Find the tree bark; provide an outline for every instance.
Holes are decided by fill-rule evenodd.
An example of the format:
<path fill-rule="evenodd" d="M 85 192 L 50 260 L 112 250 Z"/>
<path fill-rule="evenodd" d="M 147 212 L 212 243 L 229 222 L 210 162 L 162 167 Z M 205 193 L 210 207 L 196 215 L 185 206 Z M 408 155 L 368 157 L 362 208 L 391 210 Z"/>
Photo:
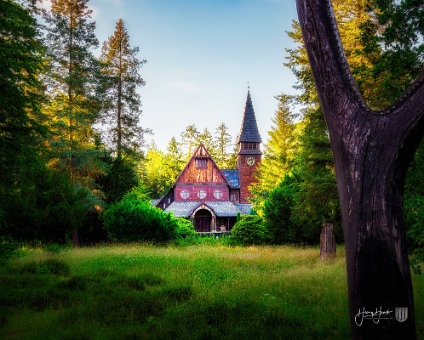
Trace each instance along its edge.
<path fill-rule="evenodd" d="M 328 128 L 335 164 L 337 184 L 342 214 L 346 247 L 346 254 L 350 316 L 353 338 L 358 339 L 416 339 L 413 298 L 403 216 L 403 186 L 408 165 L 423 135 L 424 123 L 424 73 L 394 105 L 381 112 L 373 112 L 364 101 L 357 88 L 344 53 L 330 0 L 297 0 L 298 15 L 309 60 Z M 396 321 L 395 307 L 408 307 L 408 318 L 402 322 Z M 360 323 L 363 311 L 376 312 L 375 319 L 365 319 Z"/>

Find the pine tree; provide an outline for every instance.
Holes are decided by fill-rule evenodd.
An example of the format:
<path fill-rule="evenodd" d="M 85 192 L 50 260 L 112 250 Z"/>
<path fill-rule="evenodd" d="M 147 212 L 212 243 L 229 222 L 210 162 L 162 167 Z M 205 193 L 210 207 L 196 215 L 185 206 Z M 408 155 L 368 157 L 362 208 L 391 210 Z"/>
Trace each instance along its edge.
<path fill-rule="evenodd" d="M 216 159 L 217 150 L 216 149 L 216 145 L 213 136 L 210 131 L 206 128 L 205 128 L 202 133 L 199 134 L 197 138 L 196 144 L 199 145 L 200 143 L 204 143 L 203 144 L 211 155 L 214 160 Z"/>
<path fill-rule="evenodd" d="M 108 132 L 109 138 L 113 143 L 118 159 L 123 152 L 137 151 L 143 143 L 143 135 L 145 131 L 139 125 L 139 119 L 141 111 L 141 100 L 140 96 L 137 92 L 137 88 L 145 84 L 139 73 L 139 69 L 147 61 L 137 59 L 138 47 L 131 47 L 129 41 L 129 34 L 125 27 L 122 18 L 116 24 L 114 33 L 103 45 L 101 59 L 103 66 L 103 73 L 108 77 L 107 88 L 107 96 L 109 104 L 104 109 L 103 119 L 110 127 Z"/>
<path fill-rule="evenodd" d="M 252 189 L 255 196 L 262 197 L 266 197 L 267 193 L 271 190 L 284 178 L 285 174 L 290 173 L 293 162 L 296 143 L 295 138 L 295 129 L 294 116 L 291 112 L 288 103 L 289 97 L 283 94 L 277 97 L 279 104 L 272 121 L 273 125 L 268 133 L 269 138 L 264 148 L 264 156 L 260 165 L 257 177 L 259 181 L 255 183 Z"/>
<path fill-rule="evenodd" d="M 10 186 L 16 181 L 16 177 L 21 168 L 27 164 L 29 159 L 33 159 L 36 152 L 37 137 L 46 132 L 40 124 L 41 105 L 45 98 L 41 95 L 42 85 L 38 76 L 43 68 L 44 49 L 39 39 L 37 22 L 29 12 L 13 1 L 7 0 L 0 2 L 0 63 L 0 187 Z"/>
<path fill-rule="evenodd" d="M 296 43 L 296 48 L 286 50 L 287 54 L 285 66 L 290 68 L 298 80 L 296 88 L 301 93 L 285 100 L 301 105 L 302 121 L 302 129 L 297 137 L 299 145 L 299 150 L 293 160 L 291 170 L 297 174 L 301 179 L 299 190 L 294 199 L 293 217 L 303 229 L 302 233 L 307 242 L 312 242 L 319 239 L 319 232 L 323 222 L 330 221 L 335 224 L 337 233 L 341 238 L 340 215 L 337 196 L 335 175 L 327 128 L 320 107 L 317 92 L 304 45 L 302 33 L 298 22 L 293 21 L 292 31 L 287 34 Z M 371 14 L 365 11 L 366 0 L 333 0 L 332 2 L 346 56 L 356 76 L 359 88 L 370 103 L 377 104 L 378 97 L 374 91 L 375 80 L 369 77 L 361 77 L 360 68 L 369 67 L 375 62 L 376 55 L 365 55 L 358 52 L 365 46 L 360 38 L 361 32 L 360 27 L 371 18 Z M 278 149 L 274 146 L 266 150 L 268 154 L 273 148 Z M 267 161 L 265 156 L 264 162 L 267 166 Z M 281 180 L 285 177 L 281 176 Z"/>
<path fill-rule="evenodd" d="M 236 169 L 237 167 L 238 154 L 239 150 L 239 146 L 237 142 L 239 138 L 239 134 L 238 134 L 233 144 L 232 145 L 232 149 L 228 157 L 227 166 L 226 164 L 227 169 Z"/>
<path fill-rule="evenodd" d="M 223 169 L 224 168 L 228 168 L 229 164 L 229 160 L 230 156 L 228 152 L 228 148 L 230 147 L 231 141 L 231 136 L 228 132 L 228 127 L 222 122 L 215 131 L 214 141 L 216 146 L 216 155 L 215 160 L 219 168 Z"/>
<path fill-rule="evenodd" d="M 343 232 L 341 224 L 341 217 L 335 176 L 333 156 L 331 150 L 327 127 L 321 109 L 309 111 L 304 118 L 304 129 L 299 137 L 299 151 L 296 155 L 295 164 L 293 171 L 296 175 L 300 174 L 300 182 L 298 192 L 294 195 L 292 218 L 293 222 L 301 228 L 300 234 L 303 242 L 312 243 L 318 242 L 323 223 L 333 223 L 336 236 L 338 240 L 343 240 Z"/>
<path fill-rule="evenodd" d="M 165 158 L 164 164 L 166 169 L 165 171 L 169 186 L 173 184 L 179 174 L 182 170 L 185 164 L 183 160 L 183 154 L 179 144 L 175 138 L 176 137 L 172 137 L 167 147 L 167 152 Z"/>
<path fill-rule="evenodd" d="M 24 191 L 26 183 L 34 188 L 34 183 L 25 177 L 33 170 L 44 166 L 39 156 L 42 146 L 39 141 L 46 136 L 48 130 L 42 124 L 41 106 L 47 99 L 42 95 L 43 87 L 38 75 L 44 70 L 45 49 L 40 41 L 39 26 L 29 10 L 13 1 L 0 1 L 0 119 L 0 226 L 6 228 L 13 228 L 16 224 L 16 210 L 13 204 L 20 201 L 13 199 Z"/>
<path fill-rule="evenodd" d="M 45 111 L 50 115 L 54 134 L 53 139 L 50 143 L 54 157 L 50 160 L 49 165 L 69 172 L 70 178 L 73 183 L 78 182 L 88 186 L 94 177 L 103 172 L 103 165 L 99 159 L 100 155 L 98 150 L 94 150 L 94 134 L 93 125 L 97 118 L 100 106 L 95 96 L 96 85 L 98 80 L 98 64 L 91 51 L 98 43 L 94 33 L 95 23 L 89 21 L 92 11 L 87 7 L 88 0 L 51 0 L 51 12 L 46 14 L 45 18 L 48 25 L 48 32 L 46 38 L 48 42 L 48 52 L 51 57 L 50 66 L 51 71 L 48 86 L 48 92 L 52 101 Z"/>
<path fill-rule="evenodd" d="M 187 161 L 189 160 L 198 144 L 200 134 L 195 124 L 194 124 L 187 126 L 185 130 L 181 135 L 182 141 L 182 145 L 184 148 L 184 155 L 185 155 L 184 159 Z"/>

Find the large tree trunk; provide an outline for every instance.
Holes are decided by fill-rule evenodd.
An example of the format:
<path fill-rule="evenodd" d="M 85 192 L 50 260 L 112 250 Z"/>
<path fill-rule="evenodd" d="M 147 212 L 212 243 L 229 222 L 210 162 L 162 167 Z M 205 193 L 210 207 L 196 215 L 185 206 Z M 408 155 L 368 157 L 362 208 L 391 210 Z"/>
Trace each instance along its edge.
<path fill-rule="evenodd" d="M 343 50 L 330 0 L 297 0 L 298 14 L 311 67 L 329 131 L 335 163 L 337 183 L 341 207 L 345 238 L 351 327 L 354 339 L 416 339 L 412 289 L 405 235 L 403 215 L 403 190 L 405 175 L 410 161 L 422 137 L 424 125 L 424 97 L 423 74 L 396 104 L 381 112 L 374 112 L 366 105 L 355 84 Z M 408 317 L 403 323 L 396 319 L 396 307 L 408 307 Z M 364 312 L 374 312 L 374 320 L 365 318 L 372 315 Z"/>

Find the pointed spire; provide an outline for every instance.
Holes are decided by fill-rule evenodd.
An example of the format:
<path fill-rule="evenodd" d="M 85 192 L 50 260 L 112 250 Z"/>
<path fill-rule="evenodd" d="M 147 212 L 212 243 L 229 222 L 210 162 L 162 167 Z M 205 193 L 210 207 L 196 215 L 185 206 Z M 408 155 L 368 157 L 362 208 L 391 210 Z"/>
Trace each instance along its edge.
<path fill-rule="evenodd" d="M 261 143 L 261 139 L 257 125 L 254 111 L 250 94 L 250 85 L 248 91 L 244 114 L 241 129 L 240 135 L 237 143 L 244 142 L 252 142 Z"/>

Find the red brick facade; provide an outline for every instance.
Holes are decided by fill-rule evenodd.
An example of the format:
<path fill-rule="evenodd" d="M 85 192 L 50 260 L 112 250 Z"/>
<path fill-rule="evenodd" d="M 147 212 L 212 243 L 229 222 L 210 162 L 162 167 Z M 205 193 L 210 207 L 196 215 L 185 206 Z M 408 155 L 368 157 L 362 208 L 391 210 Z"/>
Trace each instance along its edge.
<path fill-rule="evenodd" d="M 239 153 L 238 159 L 238 163 L 237 165 L 239 173 L 240 189 L 240 203 L 249 203 L 248 198 L 252 197 L 249 187 L 254 183 L 258 181 L 255 176 L 258 170 L 258 166 L 261 160 L 261 154 L 245 154 Z M 253 158 L 254 162 L 251 162 Z"/>

